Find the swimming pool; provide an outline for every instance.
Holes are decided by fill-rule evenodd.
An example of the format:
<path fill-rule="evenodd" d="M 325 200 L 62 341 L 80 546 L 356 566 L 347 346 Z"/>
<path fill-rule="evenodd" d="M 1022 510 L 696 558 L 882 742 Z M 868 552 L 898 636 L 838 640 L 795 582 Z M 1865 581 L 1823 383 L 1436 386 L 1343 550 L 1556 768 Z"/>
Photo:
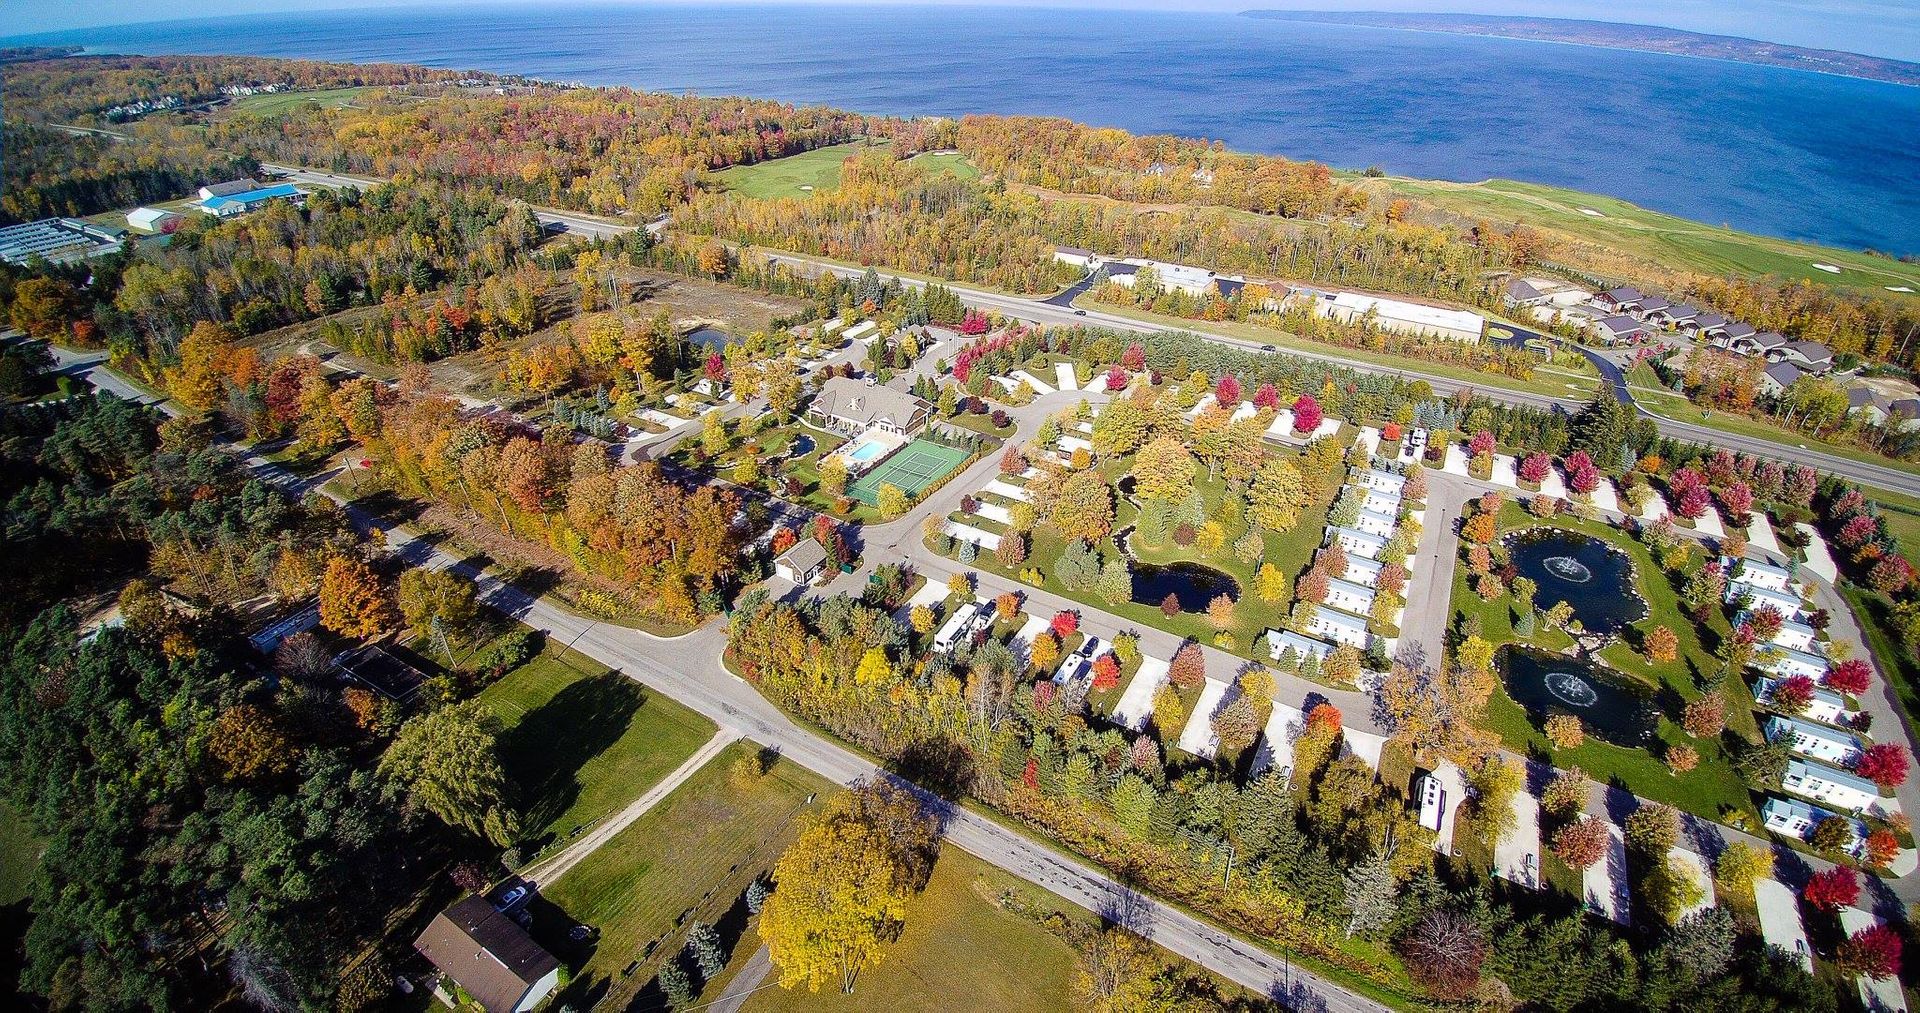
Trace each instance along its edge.
<path fill-rule="evenodd" d="M 850 462 L 861 464 L 869 463 L 883 454 L 886 449 L 880 442 L 870 440 L 862 443 L 853 450 L 845 455 Z"/>

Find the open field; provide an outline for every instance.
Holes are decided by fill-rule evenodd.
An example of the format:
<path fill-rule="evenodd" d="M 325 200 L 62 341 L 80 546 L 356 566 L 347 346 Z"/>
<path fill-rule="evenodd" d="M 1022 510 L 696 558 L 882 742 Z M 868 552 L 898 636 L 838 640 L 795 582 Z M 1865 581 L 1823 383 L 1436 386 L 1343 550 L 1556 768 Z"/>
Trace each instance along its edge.
<path fill-rule="evenodd" d="M 967 1008 L 1046 1012 L 1070 1010 L 1069 986 L 1077 957 L 1072 947 L 1033 919 L 1003 907 L 1002 897 L 1012 890 L 1038 913 L 1061 911 L 1078 921 L 1090 916 L 951 846 L 943 849 L 926 890 L 908 902 L 905 928 L 900 938 L 885 949 L 882 964 L 861 974 L 852 997 L 830 990 L 768 988 L 755 994 L 743 1009 L 752 1012 L 882 1009 L 898 1013 L 945 1013 L 959 1003 Z M 750 931 L 735 952 L 733 966 L 742 965 L 758 944 L 758 936 Z"/>
<path fill-rule="evenodd" d="M 730 189 L 755 200 L 788 197 L 803 197 L 811 193 L 831 190 L 838 186 L 842 162 L 866 148 L 886 146 L 887 141 L 874 144 L 864 141 L 854 141 L 750 165 L 730 167 L 715 174 Z M 910 163 L 929 177 L 949 171 L 965 180 L 979 176 L 978 170 L 957 153 L 929 153 L 914 157 Z"/>
<path fill-rule="evenodd" d="M 713 724 L 685 707 L 571 651 L 551 648 L 489 686 L 479 696 L 507 725 L 501 740 L 504 765 L 527 803 L 525 858 L 530 859 L 617 811 L 686 760 L 716 730 Z"/>
<path fill-rule="evenodd" d="M 336 108 L 350 104 L 361 95 L 378 89 L 369 85 L 343 88 L 271 93 L 247 96 L 237 99 L 225 108 L 224 113 L 231 116 L 256 116 L 261 117 L 281 115 L 308 102 L 313 102 L 324 108 Z"/>
<path fill-rule="evenodd" d="M 1606 246 L 1672 269 L 1712 274 L 1739 273 L 1802 279 L 1836 287 L 1887 293 L 1886 286 L 1903 285 L 1920 289 L 1920 264 L 1906 264 L 1863 253 L 1756 235 L 1708 225 L 1641 208 L 1623 200 L 1549 186 L 1499 179 L 1467 184 L 1389 176 L 1386 184 L 1394 193 L 1416 198 L 1461 215 L 1521 224 L 1562 234 L 1575 241 Z M 1839 275 L 1813 268 L 1815 261 L 1841 267 Z M 1599 213 L 1599 217 L 1581 212 L 1582 207 Z"/>
<path fill-rule="evenodd" d="M 608 1009 L 623 1009 L 650 984 L 659 963 L 653 951 L 677 952 L 685 941 L 685 929 L 694 919 L 721 925 L 723 942 L 731 947 L 742 927 L 737 920 L 723 921 L 751 880 L 769 868 L 799 828 L 808 797 L 831 790 L 828 782 L 792 764 L 777 761 L 771 770 L 743 787 L 728 775 L 734 763 L 760 747 L 743 741 L 723 751 L 663 801 L 543 891 L 535 911 L 535 936 L 577 971 L 571 984 L 557 1000 L 584 1009 L 601 1000 Z M 585 945 L 567 940 L 565 930 L 575 924 L 591 926 L 597 936 Z M 659 1008 L 656 992 L 637 1008 Z"/>

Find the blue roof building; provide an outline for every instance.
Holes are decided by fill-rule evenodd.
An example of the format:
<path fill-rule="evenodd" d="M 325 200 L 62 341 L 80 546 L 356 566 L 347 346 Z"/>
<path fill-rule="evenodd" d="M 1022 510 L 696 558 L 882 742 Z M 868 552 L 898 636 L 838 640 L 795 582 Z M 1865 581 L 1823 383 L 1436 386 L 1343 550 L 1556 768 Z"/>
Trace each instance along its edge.
<path fill-rule="evenodd" d="M 224 217 L 247 213 L 276 200 L 288 199 L 298 203 L 303 202 L 306 194 L 291 183 L 282 183 L 241 193 L 214 196 L 204 199 L 200 205 L 203 211 L 219 217 Z"/>

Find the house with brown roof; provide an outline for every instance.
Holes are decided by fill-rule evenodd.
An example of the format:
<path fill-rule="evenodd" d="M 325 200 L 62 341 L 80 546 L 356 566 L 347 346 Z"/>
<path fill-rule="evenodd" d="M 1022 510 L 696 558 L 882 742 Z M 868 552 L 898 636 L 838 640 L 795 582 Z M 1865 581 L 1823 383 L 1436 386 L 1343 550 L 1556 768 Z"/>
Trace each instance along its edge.
<path fill-rule="evenodd" d="M 531 938 L 518 924 L 482 896 L 470 896 L 439 914 L 415 942 L 415 948 L 488 1013 L 525 1013 L 546 999 L 560 984 L 561 963 Z"/>
<path fill-rule="evenodd" d="M 933 408 L 929 402 L 910 393 L 850 378 L 829 379 L 805 414 L 823 427 L 844 433 L 862 432 L 874 427 L 886 432 L 908 435 L 918 431 L 930 418 Z"/>

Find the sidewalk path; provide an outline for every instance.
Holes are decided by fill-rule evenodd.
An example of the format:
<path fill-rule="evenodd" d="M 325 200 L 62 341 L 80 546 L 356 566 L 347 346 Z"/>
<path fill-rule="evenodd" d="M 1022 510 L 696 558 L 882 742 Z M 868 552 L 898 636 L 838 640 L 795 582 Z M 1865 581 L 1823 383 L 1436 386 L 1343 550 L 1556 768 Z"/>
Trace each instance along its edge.
<path fill-rule="evenodd" d="M 741 737 L 740 731 L 722 726 L 712 738 L 677 768 L 618 813 L 560 852 L 524 871 L 521 877 L 534 886 L 555 881 L 605 843 L 615 837 L 670 794 L 713 758 Z"/>

